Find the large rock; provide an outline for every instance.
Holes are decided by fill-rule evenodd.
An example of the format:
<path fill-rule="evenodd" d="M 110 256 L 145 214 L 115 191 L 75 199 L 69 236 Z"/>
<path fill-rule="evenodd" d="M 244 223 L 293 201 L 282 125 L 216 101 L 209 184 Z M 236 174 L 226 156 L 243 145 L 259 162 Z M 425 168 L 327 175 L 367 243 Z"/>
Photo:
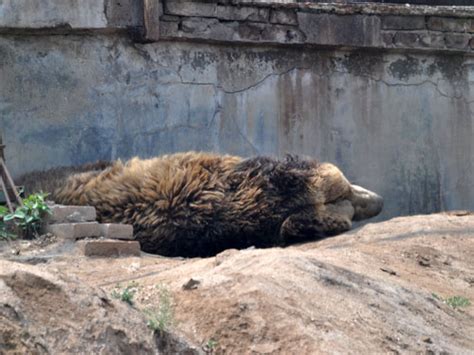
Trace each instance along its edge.
<path fill-rule="evenodd" d="M 401 218 L 378 224 L 368 225 L 355 232 L 322 241 L 285 249 L 226 251 L 214 258 L 186 261 L 139 282 L 143 285 L 161 283 L 168 284 L 174 295 L 178 328 L 196 342 L 205 344 L 211 339 L 216 340 L 218 353 L 234 354 L 248 351 L 254 353 L 310 354 L 327 353 L 441 353 L 466 354 L 474 349 L 474 307 L 453 308 L 445 300 L 454 296 L 462 296 L 474 303 L 474 215 L 433 215 Z M 143 293 L 143 303 L 149 305 L 157 301 L 156 290 Z M 145 265 L 142 272 L 151 272 Z"/>
<path fill-rule="evenodd" d="M 104 292 L 83 286 L 78 281 L 40 271 L 35 267 L 12 262 L 0 261 L 0 352 L 25 353 L 124 353 L 136 353 L 151 354 L 156 353 L 152 331 L 147 328 L 145 320 L 139 312 L 123 303 L 109 299 Z"/>
<path fill-rule="evenodd" d="M 454 308 L 447 300 L 454 296 L 461 296 L 474 302 L 474 215 L 466 212 L 424 216 L 404 217 L 377 224 L 370 224 L 350 233 L 320 241 L 287 248 L 228 250 L 212 258 L 202 259 L 168 258 L 144 255 L 140 258 L 90 259 L 73 256 L 52 260 L 35 268 L 72 274 L 85 283 L 111 291 L 119 282 L 122 286 L 134 280 L 138 283 L 135 300 L 137 308 L 159 308 L 163 287 L 168 289 L 175 314 L 168 325 L 172 331 L 218 354 L 254 353 L 301 354 L 340 353 L 439 353 L 468 354 L 474 349 L 474 305 Z M 69 294 L 63 280 L 50 284 L 49 278 L 29 267 L 4 263 L 0 264 L 3 286 L 0 299 L 10 299 L 2 309 L 2 327 L 17 329 L 23 324 L 31 324 L 25 329 L 31 338 L 51 350 L 68 351 L 72 349 L 97 351 L 97 339 L 104 339 L 115 349 L 133 351 L 146 344 L 137 334 L 147 335 L 129 307 L 109 301 L 108 307 L 97 293 L 75 285 L 78 295 Z M 16 331 L 18 351 L 34 349 L 21 347 L 21 331 Z M 102 319 L 104 312 L 111 318 L 110 324 Z"/>

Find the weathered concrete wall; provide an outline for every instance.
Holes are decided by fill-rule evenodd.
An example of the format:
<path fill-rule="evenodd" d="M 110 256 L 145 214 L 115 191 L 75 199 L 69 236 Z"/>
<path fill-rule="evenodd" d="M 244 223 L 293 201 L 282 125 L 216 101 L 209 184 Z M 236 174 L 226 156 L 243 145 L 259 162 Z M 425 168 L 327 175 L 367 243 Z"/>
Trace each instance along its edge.
<path fill-rule="evenodd" d="M 125 34 L 51 35 L 33 36 L 3 33 L 0 38 L 0 117 L 7 147 L 8 164 L 14 175 L 60 165 L 77 164 L 97 159 L 127 158 L 135 155 L 146 156 L 184 150 L 208 150 L 242 155 L 300 153 L 338 164 L 352 181 L 378 192 L 385 196 L 386 208 L 382 218 L 403 214 L 424 213 L 446 209 L 474 209 L 474 90 L 474 58 L 469 51 L 401 51 L 332 47 L 255 45 L 242 43 L 238 46 L 221 43 L 170 40 L 146 44 L 136 43 Z M 167 21 L 184 21 L 175 17 Z"/>

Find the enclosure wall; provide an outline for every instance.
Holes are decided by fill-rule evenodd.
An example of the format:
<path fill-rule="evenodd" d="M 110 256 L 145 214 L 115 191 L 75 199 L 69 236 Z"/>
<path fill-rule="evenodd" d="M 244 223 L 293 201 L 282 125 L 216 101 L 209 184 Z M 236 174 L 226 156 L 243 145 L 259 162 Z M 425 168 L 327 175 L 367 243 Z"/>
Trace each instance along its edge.
<path fill-rule="evenodd" d="M 6 145 L 6 158 L 13 175 L 64 165 L 73 165 L 100 159 L 126 159 L 133 156 L 149 157 L 159 154 L 188 150 L 201 150 L 249 156 L 258 154 L 283 156 L 287 153 L 302 154 L 338 164 L 351 181 L 384 195 L 385 207 L 381 219 L 403 214 L 426 213 L 449 209 L 474 209 L 474 59 L 469 43 L 472 33 L 468 26 L 462 33 L 441 31 L 444 42 L 448 35 L 461 35 L 468 38 L 467 47 L 450 49 L 445 42 L 437 48 L 377 43 L 355 44 L 319 43 L 302 25 L 307 19 L 295 9 L 296 28 L 302 37 L 295 43 L 286 39 L 246 39 L 245 34 L 227 38 L 211 40 L 209 19 L 198 14 L 160 13 L 160 40 L 150 41 L 136 34 L 144 29 L 136 8 L 129 19 L 115 14 L 113 20 L 110 13 L 96 14 L 97 24 L 39 26 L 38 31 L 22 26 L 5 25 L 0 35 L 0 119 Z M 383 15 L 355 13 L 349 16 L 366 16 L 383 30 Z M 236 29 L 249 19 L 243 20 L 212 20 Z M 186 27 L 185 20 L 201 27 L 201 33 Z M 274 7 L 253 7 L 258 10 L 276 11 Z M 397 29 L 385 30 L 395 36 Z M 417 32 L 430 33 L 425 27 Z M 239 6 L 235 11 L 249 11 Z"/>

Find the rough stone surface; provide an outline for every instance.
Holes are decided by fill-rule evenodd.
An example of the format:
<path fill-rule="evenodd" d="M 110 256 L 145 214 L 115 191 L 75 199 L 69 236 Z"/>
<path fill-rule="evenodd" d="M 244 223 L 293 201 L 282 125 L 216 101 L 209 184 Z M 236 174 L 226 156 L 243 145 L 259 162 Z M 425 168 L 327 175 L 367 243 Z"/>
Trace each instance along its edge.
<path fill-rule="evenodd" d="M 64 280 L 46 273 L 36 271 L 34 267 L 0 261 L 1 269 L 0 280 L 2 297 L 1 318 L 2 350 L 23 353 L 43 352 L 88 353 L 121 348 L 126 351 L 135 352 L 154 353 L 151 332 L 146 329 L 145 323 L 137 311 L 118 302 L 110 300 L 103 291 L 94 290 L 80 285 L 76 281 Z"/>
<path fill-rule="evenodd" d="M 425 28 L 425 17 L 421 16 L 384 16 L 382 19 L 382 28 L 390 30 L 417 30 Z"/>
<path fill-rule="evenodd" d="M 449 48 L 464 49 L 468 47 L 471 36 L 466 34 L 446 34 L 445 39 L 446 46 Z"/>
<path fill-rule="evenodd" d="M 51 210 L 51 214 L 47 218 L 47 223 L 53 224 L 57 224 L 77 222 L 90 222 L 96 220 L 96 211 L 94 207 L 88 206 L 70 206 L 58 205 L 49 206 Z"/>
<path fill-rule="evenodd" d="M 427 28 L 431 30 L 447 32 L 463 32 L 470 31 L 471 25 L 471 19 L 458 19 L 439 17 L 430 17 L 427 22 Z"/>
<path fill-rule="evenodd" d="M 445 35 L 441 33 L 437 32 L 424 32 L 426 33 L 421 33 L 419 34 L 419 38 L 421 45 L 428 47 L 435 48 L 442 48 L 446 45 L 445 42 Z"/>
<path fill-rule="evenodd" d="M 263 8 L 254 7 L 250 7 L 242 6 L 244 7 L 226 6 L 217 6 L 217 12 L 216 17 L 223 20 L 251 21 L 254 22 L 268 22 L 269 18 L 269 9 Z"/>
<path fill-rule="evenodd" d="M 101 234 L 101 236 L 111 239 L 124 239 L 128 240 L 133 239 L 133 226 L 125 224 L 100 224 Z"/>
<path fill-rule="evenodd" d="M 105 0 L 105 12 L 107 19 L 107 26 L 110 27 L 115 28 L 141 26 L 143 23 L 143 5 L 142 1 L 130 0 Z"/>
<path fill-rule="evenodd" d="M 135 256 L 140 256 L 140 246 L 139 242 L 135 241 L 114 240 L 110 239 L 99 239 L 95 240 L 82 240 L 78 242 L 78 248 L 85 256 L 94 257 L 112 257 Z"/>
<path fill-rule="evenodd" d="M 0 348 L 3 354 L 40 354 L 44 353 L 65 354 L 165 354 L 175 353 L 196 354 L 203 353 L 183 339 L 167 332 L 155 337 L 151 330 L 147 328 L 146 320 L 142 312 L 118 300 L 113 299 L 102 290 L 81 284 L 76 278 L 67 276 L 60 270 L 40 271 L 38 265 L 34 266 L 0 260 Z"/>
<path fill-rule="evenodd" d="M 272 10 L 270 14 L 270 23 L 289 25 L 297 25 L 298 21 L 296 13 L 294 10 Z"/>
<path fill-rule="evenodd" d="M 194 16 L 211 17 L 215 17 L 217 13 L 217 3 L 206 3 L 188 2 L 184 3 L 179 1 L 166 1 L 164 5 L 164 12 L 167 14 L 185 16 Z"/>
<path fill-rule="evenodd" d="M 107 27 L 107 19 L 104 10 L 104 0 L 83 0 L 79 1 L 73 0 L 54 0 L 42 1 L 40 6 L 37 2 L 25 0 L 17 0 L 11 1 L 7 0 L 0 2 L 0 27 L 17 28 L 38 28 L 53 27 L 90 28 L 94 29 Z"/>
<path fill-rule="evenodd" d="M 395 46 L 400 47 L 402 47 L 415 48 L 420 46 L 420 34 L 415 32 L 397 32 L 394 36 L 393 43 L 394 41 Z"/>
<path fill-rule="evenodd" d="M 84 222 L 80 223 L 69 223 L 51 224 L 46 226 L 46 232 L 52 233 L 59 238 L 66 239 L 70 239 L 74 240 L 91 237 L 99 237 L 101 234 L 101 229 L 99 223 L 95 222 Z"/>
<path fill-rule="evenodd" d="M 175 323 L 173 333 L 183 335 L 193 343 L 205 345 L 212 339 L 218 344 L 214 350 L 217 354 L 266 353 L 292 354 L 349 353 L 436 353 L 468 354 L 474 347 L 474 277 L 474 214 L 460 211 L 446 214 L 398 218 L 378 224 L 369 224 L 358 230 L 332 238 L 288 248 L 229 250 L 209 259 L 176 259 L 147 256 L 111 259 L 65 256 L 35 266 L 35 271 L 57 270 L 75 277 L 83 283 L 104 288 L 110 292 L 119 284 L 127 285 L 134 281 L 138 284 L 134 298 L 136 308 L 157 309 L 165 289 L 173 307 Z M 461 296 L 471 301 L 470 307 L 453 308 L 447 300 L 454 296 Z M 48 318 L 36 331 L 49 327 Z"/>
<path fill-rule="evenodd" d="M 301 13 L 297 13 L 301 31 L 306 35 L 306 42 L 310 43 L 332 45 L 372 46 L 376 46 L 381 43 L 380 28 L 380 18 L 376 16 L 364 16 L 360 15 L 342 16 L 328 14 Z"/>

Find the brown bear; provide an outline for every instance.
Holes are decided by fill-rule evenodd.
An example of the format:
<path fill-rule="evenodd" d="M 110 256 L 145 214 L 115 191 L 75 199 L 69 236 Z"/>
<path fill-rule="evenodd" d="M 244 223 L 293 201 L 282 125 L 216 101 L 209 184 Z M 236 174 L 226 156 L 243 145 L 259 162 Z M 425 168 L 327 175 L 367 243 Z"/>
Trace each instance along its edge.
<path fill-rule="evenodd" d="M 265 247 L 278 246 L 334 235 L 351 229 L 351 220 L 359 220 L 377 215 L 382 209 L 382 198 L 371 192 L 350 184 L 338 168 L 331 164 L 290 156 L 282 160 L 266 157 L 242 158 L 236 156 L 190 152 L 167 155 L 145 160 L 134 158 L 127 162 L 101 163 L 84 166 L 81 172 L 64 177 L 64 172 L 71 173 L 71 169 L 58 169 L 35 176 L 36 190 L 48 184 L 52 199 L 59 203 L 73 205 L 92 205 L 97 209 L 98 221 L 108 223 L 127 223 L 133 225 L 135 237 L 140 243 L 143 251 L 168 256 L 210 256 L 229 248 Z"/>

